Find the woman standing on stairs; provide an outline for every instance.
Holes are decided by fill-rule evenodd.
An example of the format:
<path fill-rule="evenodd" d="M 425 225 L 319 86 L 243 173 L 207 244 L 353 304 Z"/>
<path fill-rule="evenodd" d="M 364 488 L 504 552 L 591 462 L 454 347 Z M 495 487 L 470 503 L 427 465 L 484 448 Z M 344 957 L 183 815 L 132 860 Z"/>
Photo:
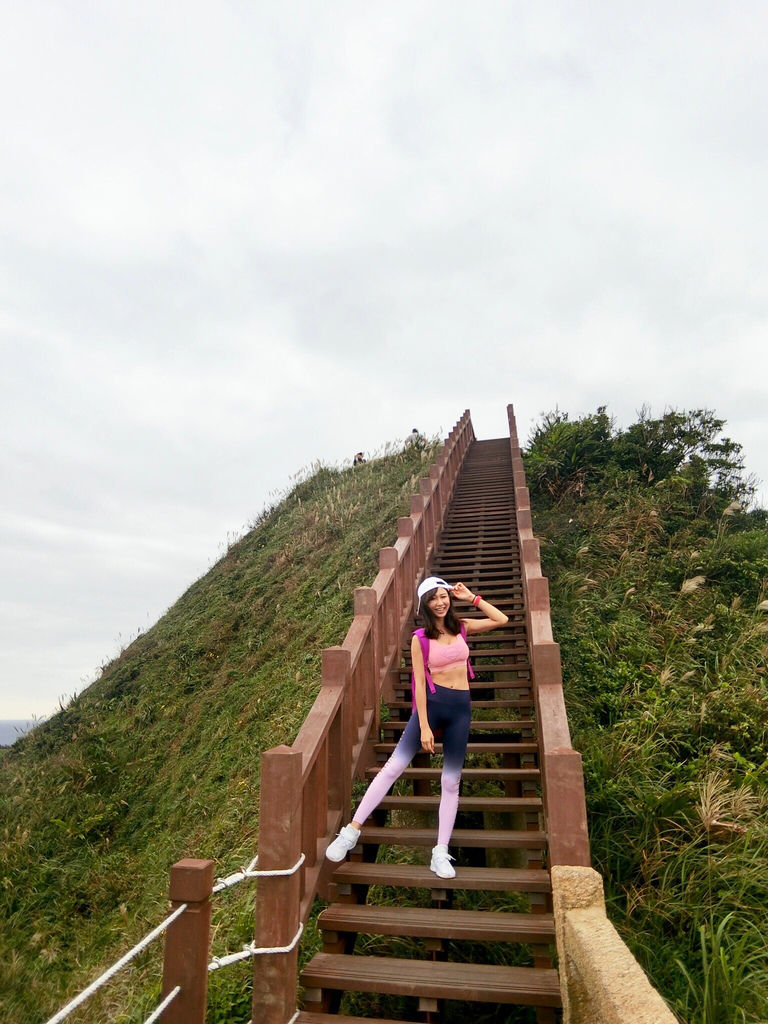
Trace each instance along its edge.
<path fill-rule="evenodd" d="M 443 879 L 455 876 L 448 847 L 458 808 L 459 787 L 469 734 L 471 713 L 469 686 L 470 666 L 466 635 L 486 632 L 506 624 L 509 618 L 479 595 L 473 595 L 462 582 L 452 586 L 440 577 L 428 577 L 418 588 L 419 609 L 425 622 L 424 630 L 414 631 L 411 644 L 414 686 L 414 711 L 392 755 L 369 786 L 352 820 L 327 848 L 326 857 L 339 863 L 358 842 L 362 826 L 419 751 L 435 753 L 434 729 L 442 729 L 444 760 L 441 782 L 437 843 L 432 851 L 430 869 Z M 473 603 L 485 617 L 461 619 L 455 614 L 453 600 Z"/>

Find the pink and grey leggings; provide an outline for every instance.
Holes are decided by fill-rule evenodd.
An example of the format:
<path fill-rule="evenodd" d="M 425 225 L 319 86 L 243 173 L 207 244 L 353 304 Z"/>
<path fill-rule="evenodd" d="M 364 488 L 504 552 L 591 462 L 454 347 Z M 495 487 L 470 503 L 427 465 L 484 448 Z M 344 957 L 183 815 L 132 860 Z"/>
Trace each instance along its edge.
<path fill-rule="evenodd" d="M 439 729 L 443 731 L 443 764 L 438 822 L 438 844 L 449 844 L 457 812 L 460 780 L 465 757 L 470 725 L 471 707 L 469 690 L 456 690 L 436 685 L 434 694 L 427 688 L 427 714 L 431 729 L 435 732 Z M 393 753 L 370 785 L 356 811 L 353 819 L 362 825 L 375 809 L 421 748 L 419 715 L 414 711 Z"/>

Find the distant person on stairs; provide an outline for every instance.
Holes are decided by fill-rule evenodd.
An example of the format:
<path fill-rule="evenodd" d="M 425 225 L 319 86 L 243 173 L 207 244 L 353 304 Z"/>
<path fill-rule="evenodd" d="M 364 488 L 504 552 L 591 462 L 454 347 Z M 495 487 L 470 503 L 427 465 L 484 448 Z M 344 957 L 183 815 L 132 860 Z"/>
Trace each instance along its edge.
<path fill-rule="evenodd" d="M 406 440 L 406 444 L 411 446 L 420 451 L 424 450 L 426 446 L 426 437 L 420 432 L 418 428 L 414 427 L 410 435 Z"/>
<path fill-rule="evenodd" d="M 466 752 L 471 716 L 469 677 L 471 672 L 466 635 L 486 632 L 506 624 L 509 617 L 478 595 L 473 595 L 463 583 L 450 584 L 438 577 L 428 577 L 418 588 L 419 609 L 425 622 L 425 627 L 414 632 L 411 645 L 413 671 L 414 711 L 395 750 L 368 788 L 352 820 L 327 847 L 326 857 L 339 863 L 358 842 L 362 826 L 409 764 L 419 750 L 435 753 L 434 729 L 442 729 L 444 762 L 441 778 L 441 798 L 439 807 L 437 845 L 433 848 L 430 869 L 443 879 L 455 876 L 448 847 L 457 812 L 460 781 Z M 454 601 L 471 602 L 486 617 L 461 619 L 454 613 Z"/>

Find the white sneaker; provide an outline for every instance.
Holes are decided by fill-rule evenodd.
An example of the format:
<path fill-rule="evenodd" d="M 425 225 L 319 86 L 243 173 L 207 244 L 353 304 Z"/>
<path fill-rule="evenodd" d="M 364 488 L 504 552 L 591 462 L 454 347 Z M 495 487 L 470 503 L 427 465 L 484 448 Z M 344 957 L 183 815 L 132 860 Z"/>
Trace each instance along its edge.
<path fill-rule="evenodd" d="M 340 832 L 337 837 L 326 849 L 326 857 L 334 862 L 339 862 L 343 861 L 349 851 L 353 849 L 359 840 L 360 830 L 348 823 Z"/>
<path fill-rule="evenodd" d="M 442 844 L 433 847 L 430 868 L 439 878 L 454 878 L 457 873 L 449 861 L 456 859 L 449 854 L 447 845 Z"/>

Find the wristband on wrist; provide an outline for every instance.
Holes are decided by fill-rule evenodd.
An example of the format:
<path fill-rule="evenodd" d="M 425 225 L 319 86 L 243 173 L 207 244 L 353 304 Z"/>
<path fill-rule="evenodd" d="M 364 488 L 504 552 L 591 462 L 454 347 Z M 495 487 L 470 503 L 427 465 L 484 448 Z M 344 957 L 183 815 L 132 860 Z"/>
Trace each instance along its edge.
<path fill-rule="evenodd" d="M 481 600 L 483 600 L 482 596 L 478 594 L 474 598 L 472 602 L 473 606 L 478 607 L 479 604 Z"/>

